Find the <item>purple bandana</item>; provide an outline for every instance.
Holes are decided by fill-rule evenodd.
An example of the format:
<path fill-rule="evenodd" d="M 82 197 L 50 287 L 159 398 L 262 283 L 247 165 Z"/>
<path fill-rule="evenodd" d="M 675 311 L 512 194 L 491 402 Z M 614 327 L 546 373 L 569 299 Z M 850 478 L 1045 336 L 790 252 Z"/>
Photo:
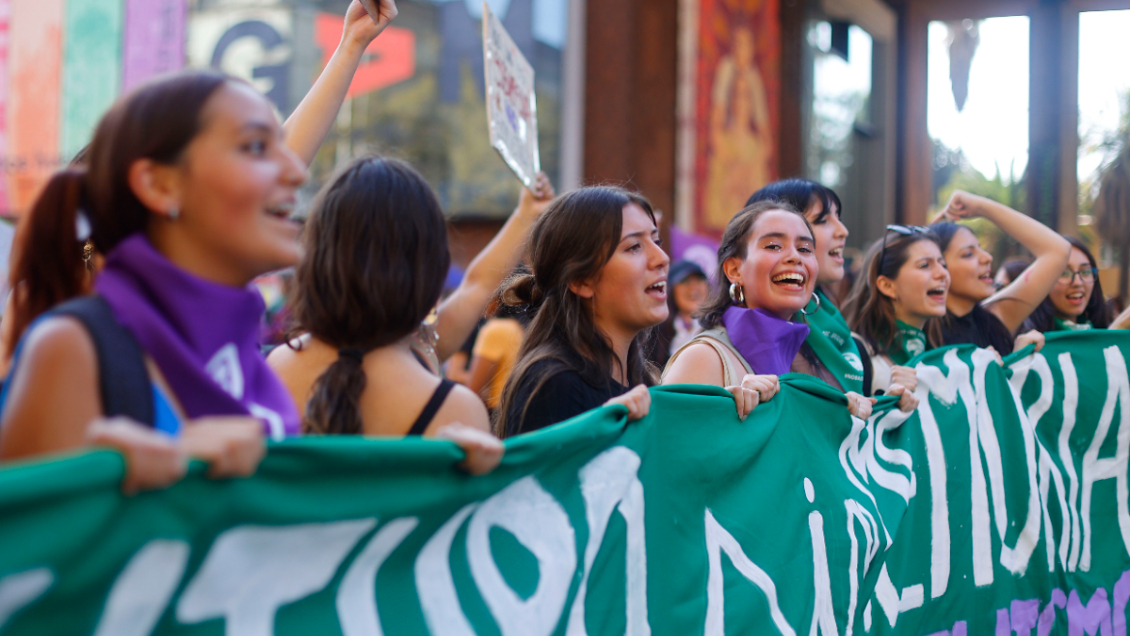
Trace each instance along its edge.
<path fill-rule="evenodd" d="M 722 320 L 730 340 L 757 375 L 782 375 L 789 372 L 793 361 L 809 332 L 809 326 L 785 320 L 759 308 L 753 309 L 731 306 L 723 313 Z"/>
<path fill-rule="evenodd" d="M 157 251 L 142 234 L 132 235 L 108 253 L 104 267 L 95 284 L 96 292 L 107 301 L 117 319 L 129 330 L 155 362 L 189 418 L 224 415 L 252 415 L 263 420 L 268 434 L 275 439 L 299 433 L 299 416 L 289 394 L 260 354 L 258 335 L 265 304 L 254 287 L 237 288 L 207 281 L 180 269 Z"/>

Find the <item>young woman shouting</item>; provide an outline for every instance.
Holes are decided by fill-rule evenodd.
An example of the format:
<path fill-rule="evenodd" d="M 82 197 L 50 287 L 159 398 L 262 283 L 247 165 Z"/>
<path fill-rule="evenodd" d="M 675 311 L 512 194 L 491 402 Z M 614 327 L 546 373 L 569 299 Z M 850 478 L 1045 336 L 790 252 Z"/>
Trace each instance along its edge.
<path fill-rule="evenodd" d="M 709 384 L 724 387 L 735 395 L 740 417 L 744 418 L 761 401 L 770 399 L 779 391 L 778 376 L 791 371 L 813 375 L 833 384 L 835 379 L 804 343 L 809 331 L 808 325 L 791 320 L 811 301 L 818 270 L 817 248 L 810 223 L 788 204 L 765 201 L 744 208 L 728 223 L 718 251 L 718 280 L 728 282 L 720 287 L 703 309 L 702 324 L 706 330 L 673 356 L 664 373 L 663 382 Z M 849 410 L 858 417 L 868 418 L 874 401 L 854 391 L 848 392 Z"/>
<path fill-rule="evenodd" d="M 651 403 L 647 387 L 655 384 L 655 374 L 641 351 L 644 332 L 668 318 L 667 278 L 669 259 L 662 249 L 654 213 L 646 198 L 615 187 L 588 187 L 558 197 L 535 224 L 529 241 L 531 273 L 513 279 L 503 294 L 503 303 L 527 308 L 533 315 L 514 370 L 504 389 L 495 430 L 504 437 L 540 429 L 605 404 L 623 404 L 629 408 L 629 420 L 646 416 Z"/>

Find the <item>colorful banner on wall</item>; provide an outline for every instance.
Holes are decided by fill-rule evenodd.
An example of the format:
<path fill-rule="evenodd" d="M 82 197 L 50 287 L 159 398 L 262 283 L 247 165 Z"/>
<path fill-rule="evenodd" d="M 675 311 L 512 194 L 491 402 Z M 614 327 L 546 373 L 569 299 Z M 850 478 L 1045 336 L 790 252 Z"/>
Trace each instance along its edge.
<path fill-rule="evenodd" d="M 777 178 L 777 135 L 779 115 L 780 53 L 779 0 L 682 0 L 680 48 L 677 201 L 679 223 L 684 229 L 717 236 L 753 192 Z"/>
<path fill-rule="evenodd" d="M 963 345 L 929 352 L 917 359 L 919 410 L 903 414 L 886 398 L 867 422 L 848 416 L 843 395 L 806 376 L 785 376 L 781 392 L 740 422 L 730 396 L 719 388 L 684 386 L 654 390 L 650 416 L 625 424 L 622 406 L 597 410 L 565 424 L 509 441 L 502 467 L 475 479 L 452 468 L 460 453 L 449 443 L 427 440 L 304 439 L 274 445 L 253 479 L 208 481 L 200 469 L 170 489 L 125 498 L 116 490 L 123 466 L 114 453 L 98 452 L 0 471 L 0 634 L 446 634 L 912 634 L 1123 634 L 1130 591 L 1130 420 L 1129 333 L 1051 334 L 1041 354 L 1019 353 L 1001 365 L 992 353 Z"/>
<path fill-rule="evenodd" d="M 0 57 L 0 164 L 4 169 L 0 181 L 0 215 L 17 215 L 28 209 L 50 174 L 71 160 L 89 142 L 97 122 L 121 92 L 158 73 L 183 67 L 186 0 L 0 0 L 0 31 L 3 35 Z"/>
<path fill-rule="evenodd" d="M 126 0 L 125 17 L 125 32 L 122 45 L 122 91 L 126 92 L 150 77 L 183 68 L 185 57 L 184 50 L 187 0 Z"/>
<path fill-rule="evenodd" d="M 69 160 L 88 144 L 99 119 L 112 104 L 119 93 L 122 67 L 121 50 L 124 10 L 122 0 L 67 0 L 64 27 L 65 34 L 62 88 L 62 135 L 60 153 L 64 160 Z"/>

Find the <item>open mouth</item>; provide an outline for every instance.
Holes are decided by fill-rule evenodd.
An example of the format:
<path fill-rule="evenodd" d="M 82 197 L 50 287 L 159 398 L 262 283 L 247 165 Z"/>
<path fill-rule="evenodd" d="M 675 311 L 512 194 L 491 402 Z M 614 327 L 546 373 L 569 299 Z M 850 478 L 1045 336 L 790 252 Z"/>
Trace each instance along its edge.
<path fill-rule="evenodd" d="M 842 261 L 843 257 L 844 246 L 839 246 L 829 250 L 828 255 L 834 259 Z"/>
<path fill-rule="evenodd" d="M 289 202 L 285 202 L 277 203 L 267 207 L 265 211 L 269 216 L 283 220 L 290 220 L 294 212 L 295 208 L 295 203 L 291 201 Z"/>
<path fill-rule="evenodd" d="M 1067 300 L 1074 304 L 1082 304 L 1085 299 L 1085 294 L 1082 292 L 1074 292 L 1066 295 Z"/>
<path fill-rule="evenodd" d="M 802 289 L 807 278 L 799 272 L 785 272 L 772 277 L 772 283 L 789 289 Z"/>
<path fill-rule="evenodd" d="M 929 289 L 926 293 L 928 298 L 936 301 L 943 302 L 945 301 L 947 290 L 945 286 L 940 286 Z"/>
<path fill-rule="evenodd" d="M 978 280 L 985 284 L 992 285 L 994 284 L 994 280 L 991 273 L 982 273 L 978 278 Z"/>
<path fill-rule="evenodd" d="M 644 290 L 647 294 L 666 299 L 667 285 L 667 281 L 661 281 L 649 286 Z"/>

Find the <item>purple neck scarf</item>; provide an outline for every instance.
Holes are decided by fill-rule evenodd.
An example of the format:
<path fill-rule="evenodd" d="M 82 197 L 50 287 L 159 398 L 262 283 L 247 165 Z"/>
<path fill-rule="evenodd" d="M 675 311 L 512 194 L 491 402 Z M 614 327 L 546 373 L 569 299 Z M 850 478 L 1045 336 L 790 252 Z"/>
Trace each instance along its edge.
<path fill-rule="evenodd" d="M 142 233 L 126 239 L 107 254 L 105 266 L 95 282 L 95 290 L 108 303 L 119 322 L 129 330 L 155 362 L 189 418 L 223 415 L 251 415 L 263 419 L 266 431 L 273 439 L 299 434 L 299 416 L 287 390 L 264 361 L 259 348 L 258 334 L 265 303 L 254 287 L 236 288 L 204 280 L 175 266 L 149 243 Z"/>
<path fill-rule="evenodd" d="M 809 332 L 809 327 L 803 324 L 788 321 L 760 309 L 753 309 L 731 306 L 723 313 L 722 322 L 732 343 L 757 375 L 782 375 L 789 372 L 793 361 Z"/>

